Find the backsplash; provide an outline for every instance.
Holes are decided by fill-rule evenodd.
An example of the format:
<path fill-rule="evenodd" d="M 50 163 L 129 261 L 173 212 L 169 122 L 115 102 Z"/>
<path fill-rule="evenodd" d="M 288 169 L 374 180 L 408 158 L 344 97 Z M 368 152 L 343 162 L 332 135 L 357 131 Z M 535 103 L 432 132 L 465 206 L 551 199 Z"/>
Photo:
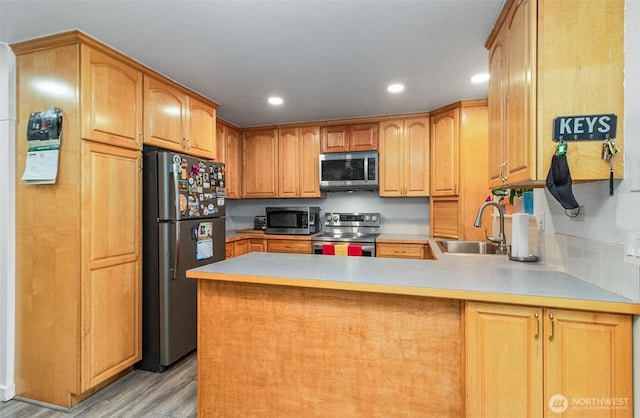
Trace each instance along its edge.
<path fill-rule="evenodd" d="M 538 249 L 542 262 L 554 268 L 568 273 L 585 281 L 628 298 L 636 302 L 640 302 L 640 261 L 636 258 L 625 255 L 624 246 L 556 233 L 543 231 L 538 233 Z"/>
<path fill-rule="evenodd" d="M 429 198 L 380 198 L 376 192 L 331 192 L 326 194 L 326 198 L 316 199 L 257 199 L 227 200 L 227 211 L 226 230 L 233 230 L 253 228 L 254 216 L 263 214 L 266 206 L 320 206 L 322 214 L 329 212 L 379 212 L 381 216 L 381 232 L 391 234 L 429 234 Z"/>

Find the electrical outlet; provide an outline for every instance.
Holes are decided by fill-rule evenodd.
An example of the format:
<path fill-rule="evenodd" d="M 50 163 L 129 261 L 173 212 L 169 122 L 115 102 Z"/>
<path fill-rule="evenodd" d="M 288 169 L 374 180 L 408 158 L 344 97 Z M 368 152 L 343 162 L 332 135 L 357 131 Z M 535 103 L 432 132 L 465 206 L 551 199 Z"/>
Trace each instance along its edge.
<path fill-rule="evenodd" d="M 579 206 L 579 211 L 577 215 L 569 218 L 571 219 L 571 220 L 575 222 L 584 222 L 585 216 L 585 210 L 584 206 Z"/>
<path fill-rule="evenodd" d="M 545 229 L 545 213 L 543 212 L 539 212 L 536 216 L 537 230 L 540 231 L 544 231 Z"/>

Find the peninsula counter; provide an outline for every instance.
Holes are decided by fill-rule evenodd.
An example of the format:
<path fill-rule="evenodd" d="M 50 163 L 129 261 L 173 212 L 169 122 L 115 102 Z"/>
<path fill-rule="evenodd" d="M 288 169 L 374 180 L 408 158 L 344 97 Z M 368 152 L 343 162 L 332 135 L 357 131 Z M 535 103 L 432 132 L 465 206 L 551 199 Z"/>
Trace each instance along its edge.
<path fill-rule="evenodd" d="M 518 263 L 501 256 L 478 256 L 440 255 L 439 260 L 413 260 L 269 253 L 250 253 L 243 256 L 191 270 L 186 275 L 199 280 L 198 287 L 198 408 L 200 416 L 259 416 L 263 417 L 330 416 L 360 417 L 395 416 L 467 417 L 485 393 L 470 390 L 483 359 L 470 356 L 465 347 L 472 343 L 478 353 L 484 352 L 482 335 L 472 334 L 483 328 L 469 325 L 483 320 L 482 307 L 504 306 L 536 309 L 525 315 L 525 330 L 535 329 L 535 318 L 550 309 L 560 319 L 563 312 L 588 312 L 590 318 L 608 318 L 612 313 L 616 324 L 600 329 L 615 346 L 611 371 L 621 383 L 607 392 L 631 398 L 631 374 L 620 376 L 617 369 L 631 368 L 631 315 L 640 313 L 640 305 L 566 274 L 535 263 Z M 540 380 L 540 395 L 526 395 L 543 406 L 543 384 Z M 537 333 L 532 352 L 543 351 Z M 534 358 L 528 358 L 525 367 L 536 367 Z M 528 370 L 526 375 L 535 377 L 537 372 Z M 500 388 L 484 388 L 497 394 Z M 540 353 L 540 376 L 544 367 Z M 505 317 L 511 321 L 510 310 Z"/>

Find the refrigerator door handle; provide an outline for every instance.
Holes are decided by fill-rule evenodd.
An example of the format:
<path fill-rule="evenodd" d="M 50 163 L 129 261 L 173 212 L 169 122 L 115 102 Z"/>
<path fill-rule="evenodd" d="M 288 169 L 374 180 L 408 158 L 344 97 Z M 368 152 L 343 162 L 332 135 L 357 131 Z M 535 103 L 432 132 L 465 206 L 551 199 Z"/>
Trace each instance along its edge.
<path fill-rule="evenodd" d="M 179 254 L 180 232 L 180 222 L 175 222 L 175 231 L 174 254 L 174 262 L 173 267 L 170 271 L 170 275 L 171 279 L 177 279 L 177 275 L 179 259 Z"/>
<path fill-rule="evenodd" d="M 174 263 L 173 268 L 170 272 L 171 279 L 177 279 L 177 274 L 179 254 L 180 232 L 181 209 L 180 204 L 179 179 L 179 174 L 180 166 L 176 161 L 173 165 L 174 195 L 175 195 L 176 223 L 175 233 L 174 252 Z"/>

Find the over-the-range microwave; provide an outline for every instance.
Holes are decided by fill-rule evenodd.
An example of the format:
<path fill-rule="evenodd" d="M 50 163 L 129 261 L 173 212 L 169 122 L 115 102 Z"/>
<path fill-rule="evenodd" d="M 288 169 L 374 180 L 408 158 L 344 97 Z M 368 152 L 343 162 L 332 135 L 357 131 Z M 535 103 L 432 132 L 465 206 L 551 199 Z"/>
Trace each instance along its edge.
<path fill-rule="evenodd" d="M 374 190 L 378 190 L 378 153 L 375 151 L 364 151 L 362 152 L 334 153 L 321 154 L 319 158 L 319 167 L 320 189 L 324 191 Z"/>

